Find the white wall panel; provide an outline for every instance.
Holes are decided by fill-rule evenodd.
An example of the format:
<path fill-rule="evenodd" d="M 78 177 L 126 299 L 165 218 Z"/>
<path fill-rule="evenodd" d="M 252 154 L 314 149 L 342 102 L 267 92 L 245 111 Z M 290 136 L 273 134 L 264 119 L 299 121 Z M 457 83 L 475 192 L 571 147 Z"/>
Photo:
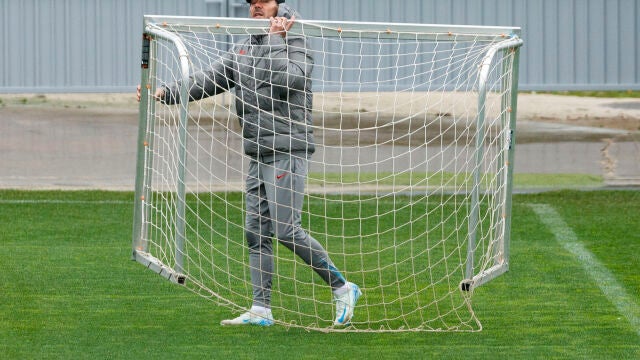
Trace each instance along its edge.
<path fill-rule="evenodd" d="M 305 18 L 316 19 L 483 25 L 520 26 L 525 43 L 522 54 L 520 79 L 521 89 L 640 89 L 640 0 L 404 0 L 400 1 L 378 0 L 287 0 L 289 4 L 299 9 Z M 243 0 L 0 0 L 0 31 L 0 92 L 96 92 L 129 91 L 138 81 L 142 18 L 144 14 L 215 16 L 245 16 L 247 9 Z"/>

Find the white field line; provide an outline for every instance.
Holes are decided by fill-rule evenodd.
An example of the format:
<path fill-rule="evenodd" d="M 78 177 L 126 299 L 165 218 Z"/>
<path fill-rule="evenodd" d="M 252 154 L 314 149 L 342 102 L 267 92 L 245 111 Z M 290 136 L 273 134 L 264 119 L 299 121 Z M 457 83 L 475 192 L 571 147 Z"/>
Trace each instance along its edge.
<path fill-rule="evenodd" d="M 549 230 L 554 234 L 557 241 L 580 262 L 587 273 L 595 282 L 611 303 L 613 303 L 619 312 L 626 317 L 638 335 L 640 336 L 640 307 L 620 284 L 609 270 L 587 249 L 578 240 L 576 235 L 554 208 L 546 204 L 529 204 L 529 205 Z"/>
<path fill-rule="evenodd" d="M 103 204 L 112 205 L 133 205 L 133 201 L 104 200 L 67 200 L 45 199 L 38 200 L 18 199 L 0 199 L 0 204 L 16 205 L 27 204 L 90 204 L 94 204 L 99 205 Z"/>

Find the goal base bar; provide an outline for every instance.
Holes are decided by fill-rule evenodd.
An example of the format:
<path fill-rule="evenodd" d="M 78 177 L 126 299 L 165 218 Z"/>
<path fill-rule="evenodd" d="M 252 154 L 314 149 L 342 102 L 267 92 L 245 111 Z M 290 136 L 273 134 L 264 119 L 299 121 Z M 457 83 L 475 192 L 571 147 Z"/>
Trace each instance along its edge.
<path fill-rule="evenodd" d="M 186 280 L 186 275 L 179 273 L 163 264 L 160 260 L 151 255 L 151 254 L 139 251 L 134 251 L 134 260 L 142 264 L 147 268 L 172 282 L 177 284 L 184 285 Z"/>
<path fill-rule="evenodd" d="M 461 290 L 465 291 L 469 291 L 474 289 L 505 273 L 509 270 L 507 262 L 501 264 L 495 265 L 476 275 L 470 280 L 466 280 L 462 281 L 460 286 Z"/>

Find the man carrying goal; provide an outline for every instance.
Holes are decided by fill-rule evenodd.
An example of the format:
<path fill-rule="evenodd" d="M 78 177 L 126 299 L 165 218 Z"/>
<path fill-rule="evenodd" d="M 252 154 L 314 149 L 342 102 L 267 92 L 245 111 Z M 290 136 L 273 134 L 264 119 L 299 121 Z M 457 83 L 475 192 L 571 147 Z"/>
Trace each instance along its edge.
<path fill-rule="evenodd" d="M 235 318 L 221 321 L 221 325 L 272 325 L 274 321 L 270 308 L 273 262 L 272 237 L 297 254 L 332 288 L 336 308 L 335 325 L 345 325 L 350 322 L 361 291 L 357 285 L 347 281 L 331 260 L 326 250 L 301 227 L 301 214 L 304 197 L 304 189 L 308 168 L 308 159 L 315 151 L 312 129 L 312 93 L 310 76 L 314 62 L 305 38 L 288 34 L 298 14 L 282 0 L 248 0 L 250 17 L 256 19 L 270 19 L 269 34 L 255 35 L 236 45 L 230 53 L 219 58 L 210 69 L 192 74 L 189 79 L 189 101 L 198 100 L 235 88 L 236 108 L 242 126 L 244 151 L 250 158 L 246 183 L 246 205 L 245 234 L 249 250 L 249 262 L 254 301 L 250 310 Z M 155 97 L 166 104 L 179 103 L 179 84 L 167 84 L 156 90 Z"/>

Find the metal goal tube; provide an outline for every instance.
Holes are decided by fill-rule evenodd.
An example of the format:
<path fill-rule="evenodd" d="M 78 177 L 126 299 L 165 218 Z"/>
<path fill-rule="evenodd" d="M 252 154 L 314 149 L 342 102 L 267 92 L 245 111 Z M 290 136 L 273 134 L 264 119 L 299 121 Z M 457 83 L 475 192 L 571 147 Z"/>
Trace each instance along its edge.
<path fill-rule="evenodd" d="M 155 59 L 157 50 L 157 43 L 147 34 L 143 32 L 143 44 L 141 64 L 141 93 L 139 111 L 139 125 L 137 143 L 137 162 L 136 167 L 134 211 L 133 232 L 133 255 L 132 259 L 135 260 L 137 251 L 148 252 L 148 213 L 146 205 L 150 198 L 151 178 L 151 165 L 153 161 L 152 152 L 148 150 L 153 148 L 153 137 L 147 136 L 155 126 L 155 117 L 156 101 L 149 101 L 149 93 L 150 89 L 155 89 L 156 84 L 155 77 L 149 77 L 156 69 L 157 65 L 155 61 L 150 60 Z"/>
<path fill-rule="evenodd" d="M 519 46 L 513 47 L 511 86 L 510 110 L 509 114 L 510 116 L 508 125 L 509 127 L 509 132 L 507 160 L 507 181 L 504 205 L 504 240 L 503 249 L 504 265 L 508 271 L 509 266 L 510 252 L 511 218 L 513 181 L 514 162 L 515 158 L 516 134 L 517 104 L 517 100 L 519 84 L 519 63 L 521 42 Z"/>
<path fill-rule="evenodd" d="M 522 39 L 515 36 L 507 40 L 503 41 L 496 44 L 490 48 L 481 63 L 478 77 L 479 81 L 478 98 L 478 112 L 476 126 L 475 161 L 475 165 L 473 171 L 473 184 L 471 196 L 471 208 L 468 223 L 468 239 L 467 258 L 465 272 L 466 279 L 474 279 L 474 257 L 476 242 L 480 205 L 479 196 L 481 188 L 481 176 L 482 161 L 484 154 L 484 130 L 486 111 L 485 105 L 487 94 L 487 86 L 491 65 L 498 51 L 506 49 L 519 48 L 523 43 Z M 515 128 L 515 113 L 512 116 L 512 129 Z M 472 281 L 471 287 L 480 285 Z M 502 267 L 502 264 L 492 267 L 498 269 Z M 509 166 L 513 167 L 513 161 L 510 161 Z M 510 154 L 510 160 L 513 160 L 513 154 Z M 506 197 L 511 197 L 509 192 Z M 514 98 L 512 102 L 517 101 Z"/>
<path fill-rule="evenodd" d="M 180 101 L 177 153 L 178 153 L 176 188 L 176 195 L 177 199 L 175 219 L 175 258 L 174 271 L 179 274 L 184 273 L 184 252 L 186 237 L 186 184 L 187 139 L 188 105 L 188 81 L 191 70 L 188 53 L 186 47 L 177 35 L 148 23 L 145 29 L 146 34 L 152 35 L 167 40 L 175 46 L 178 53 L 181 79 L 180 94 L 180 99 L 185 101 Z M 138 139 L 139 143 L 136 183 L 136 200 L 134 226 L 134 259 L 139 260 L 138 252 L 145 252 L 149 250 L 139 245 L 142 241 L 144 225 L 144 202 L 150 200 L 145 194 L 145 182 L 148 188 L 149 174 L 144 170 L 146 146 L 140 144 L 145 143 L 146 132 L 148 125 L 147 119 L 148 94 L 150 90 L 143 86 L 141 102 L 140 127 Z M 146 84 L 149 79 L 149 71 L 143 68 L 142 84 Z"/>
<path fill-rule="evenodd" d="M 344 38 L 360 38 L 365 37 L 381 39 L 437 40 L 445 42 L 447 38 L 458 40 L 464 39 L 494 41 L 498 38 L 507 38 L 513 34 L 518 34 L 521 28 L 492 26 L 425 24 L 368 22 L 332 21 L 310 20 L 300 19 L 295 22 L 290 32 L 307 36 L 334 36 Z M 161 26 L 170 26 L 173 30 L 182 31 L 203 31 L 215 34 L 240 34 L 244 35 L 263 34 L 269 29 L 269 20 L 242 18 L 167 16 L 163 15 L 145 15 L 145 21 L 149 24 L 157 24 Z"/>
<path fill-rule="evenodd" d="M 133 249 L 132 259 L 135 260 L 137 251 L 146 251 L 146 244 L 144 244 L 144 234 L 143 225 L 144 219 L 143 217 L 144 197 L 143 193 L 144 189 L 144 168 L 145 148 L 144 144 L 146 136 L 147 120 L 148 90 L 144 84 L 147 84 L 149 76 L 149 69 L 143 65 L 141 79 L 141 98 L 139 108 L 139 119 L 137 143 L 136 177 L 135 182 L 134 217 L 133 223 L 132 242 L 132 251 Z M 143 53 L 143 64 L 145 55 Z"/>

